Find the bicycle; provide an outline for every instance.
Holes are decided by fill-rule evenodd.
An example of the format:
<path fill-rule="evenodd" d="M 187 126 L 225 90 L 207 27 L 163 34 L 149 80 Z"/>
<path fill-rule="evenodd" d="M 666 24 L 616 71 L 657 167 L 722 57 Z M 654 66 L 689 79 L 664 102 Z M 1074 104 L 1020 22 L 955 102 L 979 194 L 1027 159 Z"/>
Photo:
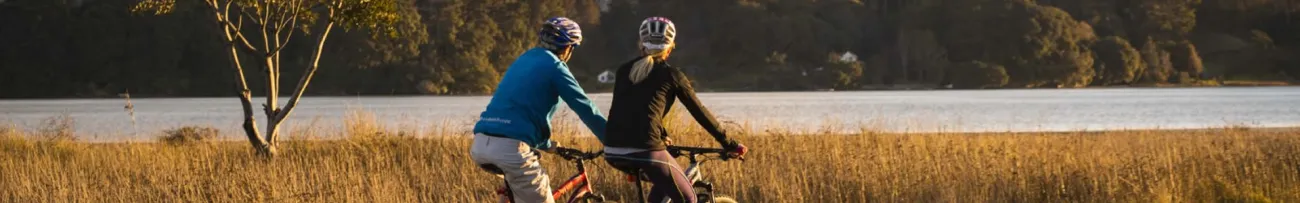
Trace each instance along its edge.
<path fill-rule="evenodd" d="M 666 150 L 674 157 L 679 157 L 686 154 L 690 162 L 684 173 L 687 179 L 692 182 L 692 187 L 696 194 L 696 198 L 697 202 L 706 203 L 734 203 L 737 201 L 732 198 L 724 196 L 715 196 L 713 184 L 705 180 L 701 167 L 703 163 L 712 160 L 717 160 L 726 161 L 734 158 L 744 161 L 743 157 L 730 157 L 725 149 L 673 146 L 668 146 Z M 629 178 L 637 182 L 638 199 L 642 202 L 646 202 L 642 183 L 644 180 L 640 178 Z"/>
<path fill-rule="evenodd" d="M 568 179 L 557 189 L 552 192 L 553 196 L 559 202 L 567 193 L 569 197 L 567 202 L 571 203 L 580 202 L 604 202 L 606 198 L 602 195 L 596 194 L 591 187 L 591 183 L 585 167 L 586 161 L 595 159 L 603 155 L 603 152 L 590 153 L 575 149 L 559 147 L 556 147 L 553 154 L 557 155 L 568 161 L 575 163 L 577 167 L 577 174 Z M 502 182 L 506 184 L 496 191 L 500 198 L 498 202 L 509 203 L 513 203 L 513 194 L 510 189 L 508 182 Z M 481 165 L 480 167 L 492 173 L 500 175 L 505 173 L 494 165 Z"/>

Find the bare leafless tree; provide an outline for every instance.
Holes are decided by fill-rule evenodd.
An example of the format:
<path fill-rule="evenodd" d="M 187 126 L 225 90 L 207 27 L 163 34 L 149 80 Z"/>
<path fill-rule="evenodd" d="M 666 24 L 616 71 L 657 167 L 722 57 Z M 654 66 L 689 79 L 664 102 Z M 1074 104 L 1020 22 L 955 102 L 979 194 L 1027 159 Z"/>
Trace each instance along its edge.
<path fill-rule="evenodd" d="M 212 15 L 222 35 L 220 39 L 228 50 L 232 67 L 237 73 L 238 94 L 243 110 L 243 130 L 258 154 L 270 157 L 277 153 L 276 146 L 279 139 L 279 128 L 297 106 L 319 66 L 322 51 L 330 34 L 338 23 L 348 29 L 363 29 L 372 32 L 372 37 L 405 37 L 392 26 L 385 26 L 418 17 L 410 0 L 189 0 L 200 1 Z M 310 54 L 310 62 L 293 88 L 288 101 L 283 107 L 279 106 L 279 97 L 281 93 L 281 60 L 285 47 L 293 38 L 295 32 L 313 35 L 314 50 Z M 256 123 L 251 92 L 241 58 L 241 52 L 258 58 L 260 71 L 266 83 L 265 91 L 266 97 L 261 110 L 267 117 L 265 133 L 260 132 Z M 177 6 L 177 0 L 144 0 L 132 8 L 134 12 L 161 15 L 171 13 Z M 246 34 L 255 34 L 261 37 L 249 39 Z M 322 22 L 316 22 L 323 17 Z"/>

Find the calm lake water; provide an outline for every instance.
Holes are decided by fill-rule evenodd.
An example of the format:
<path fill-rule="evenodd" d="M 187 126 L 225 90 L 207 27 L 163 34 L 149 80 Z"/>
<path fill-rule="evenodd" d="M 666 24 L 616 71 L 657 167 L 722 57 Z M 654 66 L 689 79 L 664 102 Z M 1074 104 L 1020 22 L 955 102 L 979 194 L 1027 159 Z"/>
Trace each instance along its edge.
<path fill-rule="evenodd" d="M 850 131 L 866 128 L 880 131 L 911 132 L 1038 131 L 1198 128 L 1232 126 L 1279 127 L 1300 126 L 1300 87 L 1252 87 L 1248 88 L 1180 88 L 1064 89 L 939 91 L 808 92 L 734 93 L 706 93 L 699 95 L 708 107 L 723 120 L 750 123 L 752 127 L 764 129 L 779 128 L 813 131 L 828 128 Z M 120 99 L 0 100 L 0 123 L 12 123 L 28 129 L 37 129 L 43 119 L 65 114 L 75 119 L 77 133 L 90 141 L 151 140 L 166 129 L 187 125 L 203 125 L 219 128 L 227 136 L 238 137 L 241 110 L 236 97 L 222 98 L 183 98 L 135 99 L 135 126 L 123 107 L 126 102 Z M 378 97 L 305 97 L 284 129 L 307 129 L 338 132 L 347 113 L 360 109 L 371 113 L 390 128 L 411 128 L 425 130 L 467 131 L 490 97 L 482 96 L 450 97 L 446 96 Z M 566 107 L 559 113 L 557 122 L 579 122 Z M 610 94 L 594 94 L 592 98 L 607 111 Z"/>

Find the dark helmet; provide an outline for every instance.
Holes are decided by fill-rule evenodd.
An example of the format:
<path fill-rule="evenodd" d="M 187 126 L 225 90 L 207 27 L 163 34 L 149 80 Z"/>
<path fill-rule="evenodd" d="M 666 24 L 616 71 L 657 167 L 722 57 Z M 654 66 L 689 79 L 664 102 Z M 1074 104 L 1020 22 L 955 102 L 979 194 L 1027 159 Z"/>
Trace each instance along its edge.
<path fill-rule="evenodd" d="M 555 17 L 545 21 L 539 33 L 540 45 L 547 49 L 556 50 L 571 46 L 577 46 L 581 44 L 582 38 L 582 33 L 578 23 L 567 18 L 563 17 Z"/>

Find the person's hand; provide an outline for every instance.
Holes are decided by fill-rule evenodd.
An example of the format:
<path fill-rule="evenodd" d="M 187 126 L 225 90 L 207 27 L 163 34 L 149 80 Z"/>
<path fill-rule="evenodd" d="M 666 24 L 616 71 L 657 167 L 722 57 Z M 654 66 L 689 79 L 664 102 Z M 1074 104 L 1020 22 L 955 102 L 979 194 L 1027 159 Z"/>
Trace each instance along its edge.
<path fill-rule="evenodd" d="M 730 158 L 743 158 L 743 156 L 747 153 L 748 149 L 744 145 L 737 143 L 731 146 L 730 146 L 725 149 L 727 152 L 727 156 Z"/>

